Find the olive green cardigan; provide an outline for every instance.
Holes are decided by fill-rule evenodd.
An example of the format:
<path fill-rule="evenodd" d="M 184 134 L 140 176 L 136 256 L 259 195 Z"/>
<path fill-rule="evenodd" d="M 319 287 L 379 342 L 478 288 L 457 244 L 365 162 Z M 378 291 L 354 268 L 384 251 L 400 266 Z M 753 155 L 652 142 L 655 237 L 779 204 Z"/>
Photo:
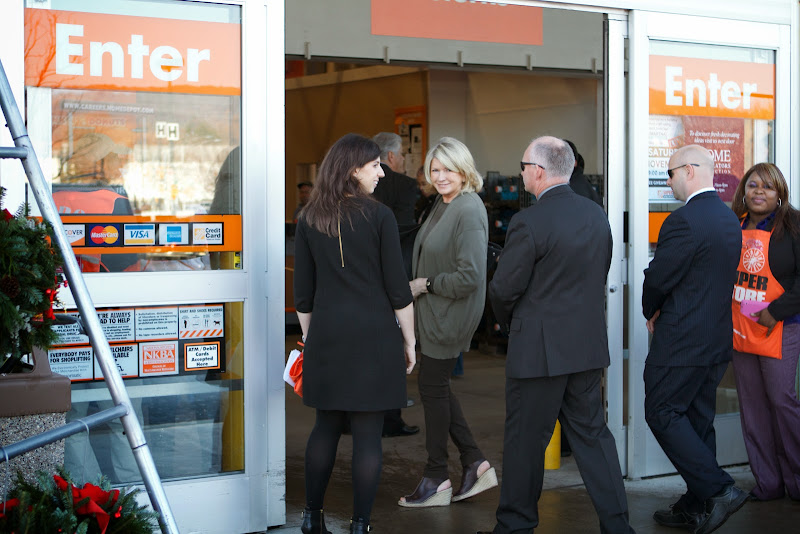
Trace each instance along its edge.
<path fill-rule="evenodd" d="M 430 278 L 434 293 L 423 293 L 415 300 L 415 328 L 421 351 L 424 355 L 438 359 L 456 358 L 458 354 L 469 350 L 471 339 L 480 320 L 485 304 L 488 231 L 488 223 L 486 209 L 480 197 L 474 192 L 459 194 L 450 202 L 439 220 L 431 230 L 427 232 L 430 217 L 421 227 L 414 244 L 412 266 L 413 278 Z M 439 196 L 431 212 L 435 211 L 442 200 Z M 420 243 L 420 236 L 425 236 L 425 243 Z"/>

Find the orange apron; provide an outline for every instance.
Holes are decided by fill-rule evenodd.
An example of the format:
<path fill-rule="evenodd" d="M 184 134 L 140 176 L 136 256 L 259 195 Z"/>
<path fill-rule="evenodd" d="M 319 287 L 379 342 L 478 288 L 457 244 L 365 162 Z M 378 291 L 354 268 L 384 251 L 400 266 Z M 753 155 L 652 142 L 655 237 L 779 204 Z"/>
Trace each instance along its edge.
<path fill-rule="evenodd" d="M 778 322 L 769 336 L 766 335 L 768 329 L 741 313 L 741 302 L 745 300 L 770 303 L 784 293 L 784 289 L 773 275 L 769 266 L 769 244 L 771 232 L 763 230 L 743 230 L 742 235 L 742 251 L 732 298 L 733 344 L 735 350 L 773 358 L 781 359 L 782 345 L 783 320 Z"/>

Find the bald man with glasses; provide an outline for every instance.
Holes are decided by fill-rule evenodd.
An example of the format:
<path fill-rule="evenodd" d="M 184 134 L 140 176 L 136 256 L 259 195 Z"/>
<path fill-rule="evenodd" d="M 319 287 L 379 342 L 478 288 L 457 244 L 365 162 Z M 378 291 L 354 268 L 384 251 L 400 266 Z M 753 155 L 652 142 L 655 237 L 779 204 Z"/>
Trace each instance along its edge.
<path fill-rule="evenodd" d="M 664 526 L 687 529 L 696 534 L 706 534 L 718 528 L 747 501 L 747 493 L 734 486 L 734 480 L 717 464 L 714 426 L 716 390 L 732 358 L 732 316 L 730 302 L 742 244 L 742 233 L 737 217 L 720 199 L 713 186 L 714 162 L 708 150 L 698 144 L 679 148 L 669 160 L 667 183 L 674 192 L 675 199 L 687 203 L 668 216 L 661 228 L 654 257 L 645 272 L 642 301 L 644 315 L 652 339 L 644 371 L 646 420 L 662 448 L 687 485 L 687 492 L 667 509 L 654 512 L 654 520 Z"/>

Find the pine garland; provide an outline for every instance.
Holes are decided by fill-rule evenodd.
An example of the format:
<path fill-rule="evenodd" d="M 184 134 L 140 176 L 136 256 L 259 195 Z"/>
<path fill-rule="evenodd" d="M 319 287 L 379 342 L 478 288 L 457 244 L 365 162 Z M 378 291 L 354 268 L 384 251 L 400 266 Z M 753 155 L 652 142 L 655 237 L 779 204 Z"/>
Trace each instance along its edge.
<path fill-rule="evenodd" d="M 55 341 L 58 336 L 52 328 L 52 300 L 60 284 L 59 270 L 62 263 L 62 257 L 57 247 L 53 246 L 53 227 L 45 221 L 40 222 L 27 218 L 30 209 L 24 204 L 14 216 L 2 208 L 2 201 L 6 190 L 0 187 L 0 365 L 3 372 L 15 371 L 16 364 L 23 355 L 29 354 L 35 345 L 47 350 Z"/>
<path fill-rule="evenodd" d="M 158 513 L 138 504 L 136 497 L 141 490 L 133 488 L 114 490 L 106 477 L 101 476 L 96 484 L 86 484 L 79 488 L 62 467 L 58 476 L 39 471 L 36 484 L 26 482 L 18 472 L 16 484 L 9 494 L 10 500 L 0 504 L 0 533 L 31 534 L 69 533 L 82 534 L 151 534 L 157 527 Z"/>

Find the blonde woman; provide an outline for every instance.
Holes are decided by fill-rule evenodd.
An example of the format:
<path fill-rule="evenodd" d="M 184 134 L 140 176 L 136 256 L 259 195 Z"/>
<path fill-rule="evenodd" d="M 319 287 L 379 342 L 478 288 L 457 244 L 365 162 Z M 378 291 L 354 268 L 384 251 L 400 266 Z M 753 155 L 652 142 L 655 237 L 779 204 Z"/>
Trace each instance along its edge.
<path fill-rule="evenodd" d="M 419 389 L 425 416 L 426 447 L 428 455 L 422 478 L 414 492 L 401 498 L 398 504 L 405 507 L 448 506 L 451 501 L 465 500 L 498 484 L 495 472 L 476 443 L 457 399 L 450 387 L 450 379 L 459 354 L 468 350 L 485 305 L 488 228 L 486 208 L 476 192 L 481 190 L 483 181 L 466 146 L 454 138 L 444 137 L 428 153 L 424 165 L 426 179 L 439 194 L 414 243 L 411 290 L 416 301 L 415 322 L 421 353 L 419 379 Z M 448 471 L 448 435 L 459 450 L 462 473 L 460 488 L 454 494 Z"/>

